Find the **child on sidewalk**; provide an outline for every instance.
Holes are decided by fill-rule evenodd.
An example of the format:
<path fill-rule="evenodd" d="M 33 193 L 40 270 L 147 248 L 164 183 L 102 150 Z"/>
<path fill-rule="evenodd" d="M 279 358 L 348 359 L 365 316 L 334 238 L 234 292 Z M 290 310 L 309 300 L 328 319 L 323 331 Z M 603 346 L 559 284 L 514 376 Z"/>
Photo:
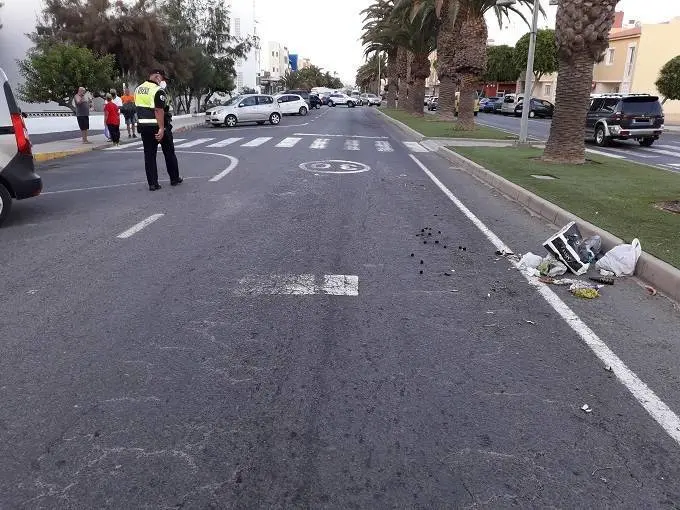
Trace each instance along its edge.
<path fill-rule="evenodd" d="M 113 101 L 112 95 L 110 93 L 106 95 L 106 104 L 104 108 L 105 123 L 108 129 L 112 141 L 115 146 L 119 145 L 120 139 L 120 109 Z"/>

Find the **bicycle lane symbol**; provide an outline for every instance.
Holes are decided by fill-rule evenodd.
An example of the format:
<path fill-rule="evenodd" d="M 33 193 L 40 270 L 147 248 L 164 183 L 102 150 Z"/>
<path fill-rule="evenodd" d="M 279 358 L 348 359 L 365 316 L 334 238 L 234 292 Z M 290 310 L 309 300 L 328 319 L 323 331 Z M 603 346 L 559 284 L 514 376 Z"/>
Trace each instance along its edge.
<path fill-rule="evenodd" d="M 299 165 L 300 169 L 310 172 L 320 174 L 354 174 L 368 172 L 371 168 L 367 165 L 362 163 L 342 160 L 325 160 L 323 161 L 315 161 L 303 163 Z"/>

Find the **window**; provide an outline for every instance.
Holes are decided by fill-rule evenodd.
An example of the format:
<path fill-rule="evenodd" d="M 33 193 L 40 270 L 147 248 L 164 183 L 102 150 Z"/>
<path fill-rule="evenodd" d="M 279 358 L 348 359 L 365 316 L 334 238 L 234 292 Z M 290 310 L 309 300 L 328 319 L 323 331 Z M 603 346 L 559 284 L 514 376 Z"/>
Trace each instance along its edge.
<path fill-rule="evenodd" d="M 256 96 L 251 96 L 247 97 L 241 102 L 239 106 L 254 106 L 257 104 L 256 100 Z"/>
<path fill-rule="evenodd" d="M 615 50 L 614 48 L 610 48 L 606 50 L 605 61 L 606 66 L 610 66 L 614 65 L 614 60 Z"/>
<path fill-rule="evenodd" d="M 257 96 L 257 100 L 258 104 L 273 104 L 273 98 L 270 96 Z"/>
<path fill-rule="evenodd" d="M 604 103 L 600 110 L 606 111 L 604 112 L 614 113 L 619 102 L 619 98 L 609 98 L 604 100 Z"/>
<path fill-rule="evenodd" d="M 550 97 L 552 94 L 552 84 L 545 84 L 544 87 L 544 95 Z"/>
<path fill-rule="evenodd" d="M 273 50 L 272 52 L 272 57 L 276 56 L 275 55 L 275 53 Z"/>
<path fill-rule="evenodd" d="M 631 45 L 628 49 L 628 56 L 626 66 L 626 75 L 627 77 L 632 75 L 635 61 L 636 47 Z"/>
<path fill-rule="evenodd" d="M 237 37 L 241 37 L 241 22 L 240 18 L 235 18 L 234 23 L 234 28 L 235 36 Z"/>
<path fill-rule="evenodd" d="M 590 111 L 593 112 L 600 110 L 604 104 L 604 99 L 599 98 L 594 100 L 591 104 Z"/>
<path fill-rule="evenodd" d="M 513 103 L 514 101 L 514 96 L 510 95 L 506 95 L 508 96 L 505 96 L 504 101 L 506 103 Z"/>

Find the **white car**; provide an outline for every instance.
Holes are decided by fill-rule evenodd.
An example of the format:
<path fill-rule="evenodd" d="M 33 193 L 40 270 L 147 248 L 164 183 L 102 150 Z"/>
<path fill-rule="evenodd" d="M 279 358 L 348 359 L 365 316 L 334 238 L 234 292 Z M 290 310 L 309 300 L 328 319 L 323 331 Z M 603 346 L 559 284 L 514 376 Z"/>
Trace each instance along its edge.
<path fill-rule="evenodd" d="M 365 93 L 361 95 L 362 104 L 370 106 L 379 106 L 381 105 L 382 99 L 378 96 L 374 94 L 369 93 Z"/>
<path fill-rule="evenodd" d="M 6 219 L 10 211 L 13 199 L 18 200 L 38 196 L 42 190 L 42 180 L 35 172 L 31 144 L 22 114 L 17 104 L 6 75 L 0 67 L 0 225 Z"/>
<path fill-rule="evenodd" d="M 282 114 L 278 102 L 270 95 L 250 94 L 235 97 L 228 101 L 225 105 L 213 108 L 207 113 L 213 126 L 222 126 L 233 127 L 240 123 L 255 122 L 261 125 L 268 121 L 273 125 L 277 125 L 281 122 Z"/>
<path fill-rule="evenodd" d="M 279 105 L 282 115 L 292 115 L 297 114 L 302 116 L 306 116 L 309 110 L 309 106 L 302 96 L 295 94 L 279 94 L 281 95 L 274 96 Z"/>
<path fill-rule="evenodd" d="M 351 108 L 356 106 L 360 101 L 359 99 L 355 99 L 348 95 L 340 92 L 336 92 L 331 94 L 328 101 L 328 105 L 332 107 L 339 105 L 345 105 Z"/>

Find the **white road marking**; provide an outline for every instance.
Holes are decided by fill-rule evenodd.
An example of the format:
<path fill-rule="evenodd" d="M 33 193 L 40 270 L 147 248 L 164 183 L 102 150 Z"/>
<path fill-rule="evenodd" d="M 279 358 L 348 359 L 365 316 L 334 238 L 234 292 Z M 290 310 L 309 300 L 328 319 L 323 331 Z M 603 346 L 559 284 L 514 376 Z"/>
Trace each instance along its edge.
<path fill-rule="evenodd" d="M 621 151 L 620 154 L 626 154 L 632 158 L 653 159 L 661 157 L 657 155 L 641 154 L 641 151 L 637 150 L 636 151 L 632 151 L 628 152 Z"/>
<path fill-rule="evenodd" d="M 631 393 L 652 417 L 676 442 L 680 444 L 680 417 L 675 413 L 631 370 L 624 363 L 547 285 L 542 283 L 536 278 L 528 276 L 522 273 L 529 283 L 561 317 L 603 363 L 605 367 L 610 367 L 618 379 Z M 502 240 L 494 233 L 475 215 L 423 164 L 413 154 L 409 155 L 414 161 L 436 185 L 456 206 L 488 239 L 499 251 L 512 252 Z M 512 265 L 519 269 L 518 264 L 513 261 Z"/>
<path fill-rule="evenodd" d="M 108 189 L 129 186 L 145 184 L 146 186 L 147 182 L 145 181 L 137 181 L 135 182 L 118 184 L 108 185 L 89 187 L 68 189 L 62 190 L 50 191 L 42 192 L 41 195 L 57 194 L 74 192 L 85 191 L 90 191 Z M 205 177 L 183 177 L 184 180 L 198 179 L 202 179 Z"/>
<path fill-rule="evenodd" d="M 152 215 L 145 219 L 128 229 L 118 235 L 117 238 L 124 239 L 128 238 L 137 233 L 149 225 L 153 223 L 165 215 L 162 213 L 158 213 L 153 215 Z"/>
<path fill-rule="evenodd" d="M 295 146 L 301 139 L 302 138 L 296 137 L 287 137 L 282 140 L 282 141 L 275 145 L 275 147 L 287 148 L 291 148 Z"/>
<path fill-rule="evenodd" d="M 117 151 L 138 146 L 142 147 L 143 141 L 133 141 L 135 142 L 123 143 L 118 146 L 109 147 L 104 149 L 106 151 Z M 175 143 L 187 140 L 183 138 L 174 139 Z"/>
<path fill-rule="evenodd" d="M 667 165 L 672 167 L 675 168 L 680 168 L 680 164 L 678 163 L 670 163 L 672 164 Z"/>
<path fill-rule="evenodd" d="M 357 135 L 335 134 L 323 134 L 301 133 L 293 133 L 297 136 L 305 136 L 328 137 L 345 137 L 350 136 L 351 138 L 368 139 L 387 139 L 390 137 L 384 136 L 365 136 Z"/>
<path fill-rule="evenodd" d="M 237 138 L 228 138 L 209 145 L 207 145 L 207 147 L 211 147 L 218 148 L 227 146 L 239 141 L 243 139 L 239 137 L 235 137 Z"/>
<path fill-rule="evenodd" d="M 272 137 L 259 137 L 241 145 L 243 147 L 256 147 L 261 145 L 272 139 Z"/>
<path fill-rule="evenodd" d="M 342 296 L 358 296 L 358 276 L 352 275 L 324 275 L 324 282 L 321 290 L 324 294 Z"/>
<path fill-rule="evenodd" d="M 428 149 L 423 146 L 417 142 L 411 141 L 403 141 L 404 144 L 410 151 L 415 152 L 428 152 Z"/>
<path fill-rule="evenodd" d="M 234 294 L 241 296 L 276 295 L 309 295 L 322 294 L 340 296 L 358 296 L 358 276 L 350 275 L 324 275 L 322 283 L 318 286 L 316 276 L 312 274 L 302 274 L 300 275 L 265 275 L 249 276 L 240 280 Z"/>
<path fill-rule="evenodd" d="M 327 147 L 329 140 L 328 138 L 316 138 L 312 143 L 309 148 L 312 149 L 324 149 Z"/>
<path fill-rule="evenodd" d="M 593 154 L 600 155 L 617 159 L 628 159 L 624 156 L 618 155 L 619 154 L 614 154 L 609 152 L 601 151 L 593 149 L 586 148 L 586 152 L 592 153 Z"/>
<path fill-rule="evenodd" d="M 393 152 L 393 148 L 392 147 L 388 141 L 382 141 L 378 140 L 373 143 L 375 143 L 375 147 L 378 152 Z"/>
<path fill-rule="evenodd" d="M 230 173 L 238 164 L 239 160 L 232 156 L 224 154 L 214 153 L 205 153 L 201 152 L 200 154 L 207 154 L 216 155 L 220 156 L 225 157 L 230 160 L 228 167 L 210 179 L 209 178 L 209 182 L 216 182 L 220 180 Z"/>
<path fill-rule="evenodd" d="M 678 152 L 677 152 L 660 149 L 650 148 L 646 148 L 645 151 L 654 153 L 673 157 L 680 158 L 680 148 Z"/>
<path fill-rule="evenodd" d="M 349 139 L 345 140 L 344 149 L 347 150 L 352 151 L 356 151 L 360 150 L 360 140 Z"/>
<path fill-rule="evenodd" d="M 676 150 L 680 150 L 680 145 L 668 145 L 658 144 L 654 144 L 654 148 L 658 148 Z"/>
<path fill-rule="evenodd" d="M 215 139 L 213 138 L 200 138 L 192 140 L 191 140 L 182 144 L 178 145 L 175 146 L 176 149 L 183 148 L 188 148 L 208 142 L 209 142 Z"/>

